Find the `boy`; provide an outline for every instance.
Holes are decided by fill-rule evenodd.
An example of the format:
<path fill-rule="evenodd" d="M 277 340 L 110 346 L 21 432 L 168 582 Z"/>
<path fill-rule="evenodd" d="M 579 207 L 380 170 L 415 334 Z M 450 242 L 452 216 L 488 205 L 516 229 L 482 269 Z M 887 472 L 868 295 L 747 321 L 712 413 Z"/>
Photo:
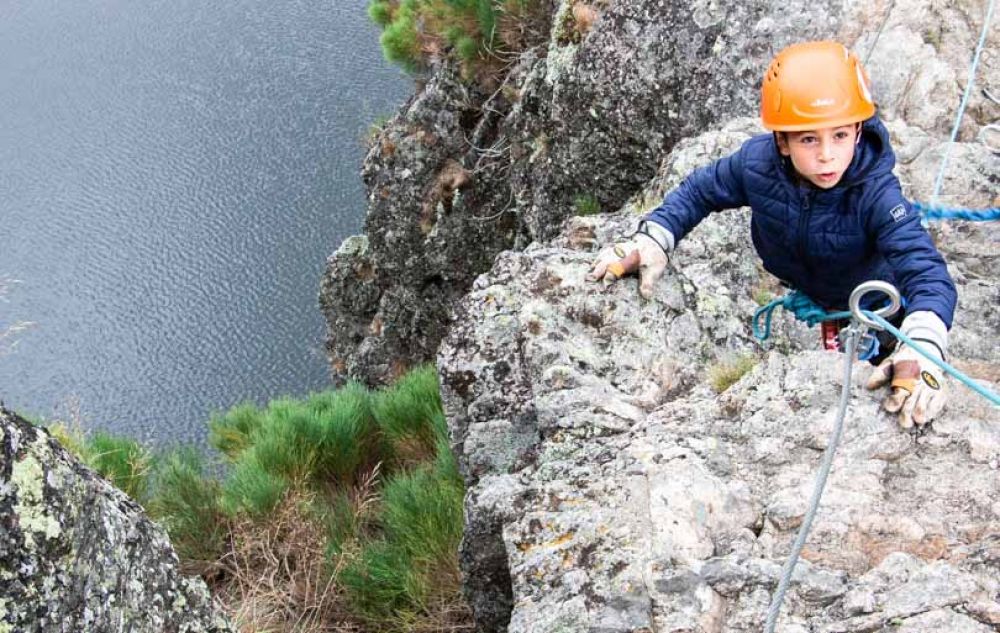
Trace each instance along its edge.
<path fill-rule="evenodd" d="M 900 330 L 944 358 L 957 295 L 944 262 L 891 172 L 895 161 L 886 130 L 876 115 L 865 72 L 856 56 L 836 42 L 808 42 L 790 46 L 776 56 L 766 72 L 762 87 L 761 114 L 764 127 L 772 132 L 749 139 L 738 151 L 692 173 L 643 220 L 629 242 L 602 251 L 589 277 L 611 282 L 638 266 L 641 294 L 648 298 L 666 266 L 668 252 L 710 212 L 750 205 L 752 210 L 751 236 L 766 269 L 785 283 L 800 290 L 829 311 L 845 309 L 852 289 L 870 279 L 886 280 L 899 288 L 907 306 Z M 942 409 L 945 399 L 941 369 L 904 344 L 876 367 L 867 383 L 870 390 L 892 381 L 892 392 L 884 402 L 885 410 L 898 413 L 902 428 L 926 424 Z"/>

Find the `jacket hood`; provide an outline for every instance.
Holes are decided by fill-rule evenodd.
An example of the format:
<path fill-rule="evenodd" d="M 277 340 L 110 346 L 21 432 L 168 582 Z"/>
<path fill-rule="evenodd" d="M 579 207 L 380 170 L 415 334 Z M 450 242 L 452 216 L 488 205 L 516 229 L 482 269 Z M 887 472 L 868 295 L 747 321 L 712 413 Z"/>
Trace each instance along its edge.
<path fill-rule="evenodd" d="M 861 180 L 886 173 L 891 173 L 895 165 L 895 156 L 891 146 L 888 131 L 876 114 L 862 123 L 861 140 L 857 147 L 851 164 L 845 173 L 842 181 L 845 186 L 850 186 Z"/>

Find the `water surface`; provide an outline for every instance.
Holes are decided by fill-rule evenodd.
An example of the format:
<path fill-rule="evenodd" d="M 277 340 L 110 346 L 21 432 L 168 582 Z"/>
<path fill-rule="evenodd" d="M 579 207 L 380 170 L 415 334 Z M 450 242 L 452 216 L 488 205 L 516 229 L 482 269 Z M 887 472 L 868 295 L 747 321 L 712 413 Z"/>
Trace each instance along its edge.
<path fill-rule="evenodd" d="M 101 428 L 156 442 L 203 441 L 208 414 L 247 399 L 261 402 L 282 394 L 302 395 L 330 385 L 323 352 L 324 327 L 316 297 L 325 260 L 344 237 L 361 229 L 365 197 L 358 174 L 365 149 L 360 139 L 374 120 L 392 113 L 411 90 L 410 82 L 381 58 L 377 29 L 365 17 L 365 3 L 172 0 L 34 0 L 30 2 L 0 2 L 0 279 L 16 279 L 0 302 L 0 330 L 20 320 L 33 322 L 0 357 L 0 396 L 9 407 L 50 418 L 78 409 L 87 428 Z"/>

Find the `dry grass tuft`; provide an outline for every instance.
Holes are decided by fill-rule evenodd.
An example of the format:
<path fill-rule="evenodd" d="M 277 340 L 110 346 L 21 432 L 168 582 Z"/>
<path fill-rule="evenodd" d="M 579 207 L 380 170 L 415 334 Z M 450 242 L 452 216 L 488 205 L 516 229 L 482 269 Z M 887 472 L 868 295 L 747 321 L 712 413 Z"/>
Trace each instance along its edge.
<path fill-rule="evenodd" d="M 242 518 L 234 521 L 231 537 L 231 550 L 222 561 L 227 573 L 225 582 L 215 591 L 223 602 L 233 623 L 241 632 L 284 631 L 300 633 L 354 632 L 362 630 L 353 623 L 335 584 L 336 568 L 329 565 L 325 553 L 325 536 L 323 528 L 309 509 L 314 496 L 300 487 L 294 487 L 264 523 Z"/>
<path fill-rule="evenodd" d="M 757 362 L 756 358 L 751 355 L 743 355 L 733 359 L 721 361 L 708 368 L 708 380 L 713 390 L 717 393 L 722 393 L 735 383 L 746 374 L 753 369 Z"/>

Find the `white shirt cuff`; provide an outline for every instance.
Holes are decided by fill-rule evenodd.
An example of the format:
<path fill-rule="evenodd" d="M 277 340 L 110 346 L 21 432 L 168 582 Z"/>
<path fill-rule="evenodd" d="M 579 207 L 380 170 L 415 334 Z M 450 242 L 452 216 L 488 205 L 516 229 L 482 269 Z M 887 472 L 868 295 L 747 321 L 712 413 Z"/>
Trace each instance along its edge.
<path fill-rule="evenodd" d="M 639 224 L 637 232 L 649 236 L 667 253 L 671 252 L 675 246 L 675 238 L 671 231 L 670 231 L 658 223 L 646 220 L 642 220 Z"/>
<path fill-rule="evenodd" d="M 907 315 L 902 322 L 900 330 L 909 337 L 915 339 L 920 339 L 933 342 L 939 349 L 942 354 L 946 354 L 948 345 L 948 330 L 944 323 L 934 312 L 924 310 L 914 312 Z"/>

